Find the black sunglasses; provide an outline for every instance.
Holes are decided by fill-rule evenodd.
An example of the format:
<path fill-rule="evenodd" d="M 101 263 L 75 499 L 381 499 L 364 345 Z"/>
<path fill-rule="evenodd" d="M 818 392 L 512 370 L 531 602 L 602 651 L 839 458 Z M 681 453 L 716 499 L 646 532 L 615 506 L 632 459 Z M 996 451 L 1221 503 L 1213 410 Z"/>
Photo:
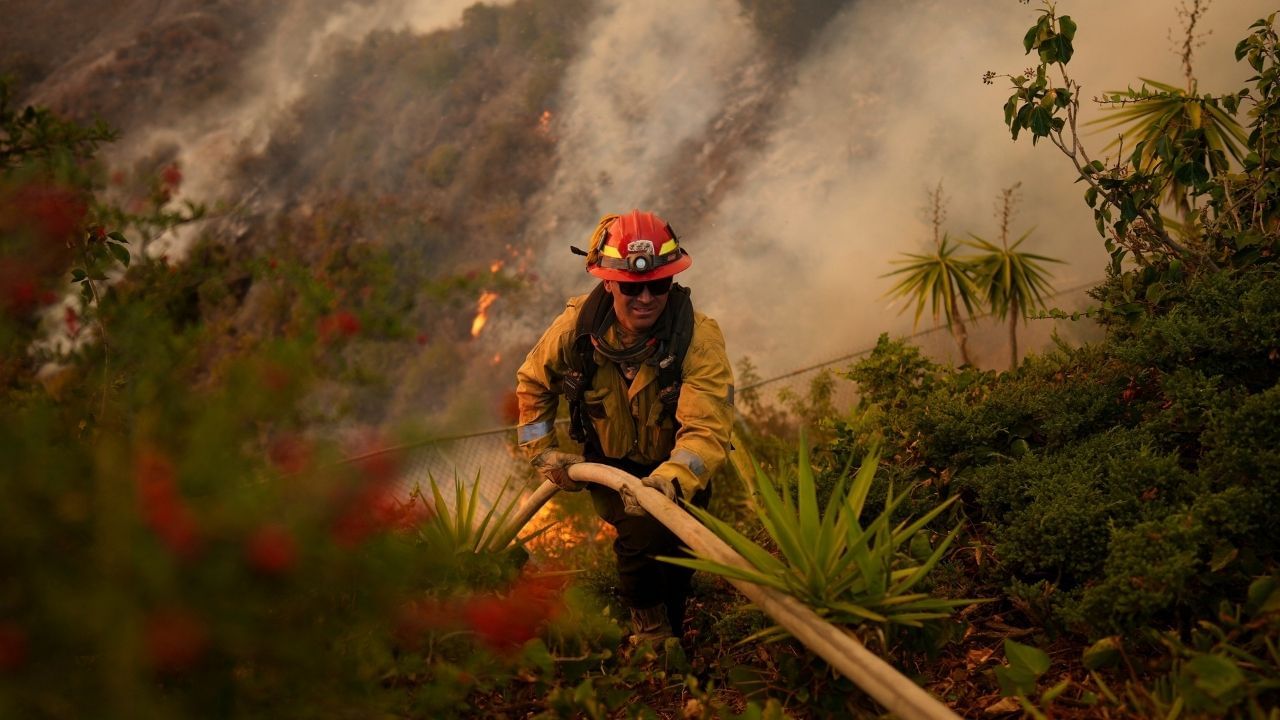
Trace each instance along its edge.
<path fill-rule="evenodd" d="M 673 284 L 674 277 L 665 277 L 667 278 L 658 279 L 645 282 L 616 282 L 617 286 L 622 293 L 627 296 L 632 297 L 640 295 L 645 288 L 649 289 L 650 295 L 659 296 L 667 294 L 670 290 Z"/>

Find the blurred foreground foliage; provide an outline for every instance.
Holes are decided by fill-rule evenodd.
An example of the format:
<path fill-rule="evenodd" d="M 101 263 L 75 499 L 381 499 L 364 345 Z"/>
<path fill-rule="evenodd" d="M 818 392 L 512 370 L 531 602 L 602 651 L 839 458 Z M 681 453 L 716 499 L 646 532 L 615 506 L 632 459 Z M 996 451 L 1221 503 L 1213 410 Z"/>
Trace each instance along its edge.
<path fill-rule="evenodd" d="M 212 241 L 198 241 L 180 265 L 149 249 L 156 237 L 204 216 L 203 208 L 169 202 L 183 176 L 176 164 L 159 168 L 139 203 L 116 205 L 95 151 L 115 136 L 103 127 L 83 128 L 40 109 L 15 111 L 0 107 L 0 314 L 0 460 L 4 477 L 0 515 L 0 717 L 274 717 L 624 714 L 656 718 L 656 711 L 634 698 L 637 686 L 689 699 L 691 717 L 738 717 L 680 661 L 658 666 L 654 652 L 620 652 L 621 628 L 599 598 L 565 586 L 564 574 L 531 565 L 520 548 L 479 554 L 450 542 L 459 511 L 405 493 L 395 453 L 376 453 L 394 438 L 366 434 L 328 441 L 315 431 L 318 421 L 361 418 L 325 387 L 379 380 L 358 348 L 410 334 L 402 319 L 409 292 L 385 254 L 368 244 L 316 255 L 280 240 L 251 261 Z M 778 717 L 777 704 L 741 706 L 743 717 Z M 300 231 L 286 219 L 282 239 Z"/>

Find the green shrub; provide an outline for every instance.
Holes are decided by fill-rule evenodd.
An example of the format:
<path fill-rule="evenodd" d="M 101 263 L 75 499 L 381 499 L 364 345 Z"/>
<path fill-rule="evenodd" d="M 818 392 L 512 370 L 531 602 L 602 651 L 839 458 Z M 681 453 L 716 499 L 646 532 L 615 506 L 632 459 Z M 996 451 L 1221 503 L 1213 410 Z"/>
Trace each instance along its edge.
<path fill-rule="evenodd" d="M 1112 532 L 1107 544 L 1109 549 L 1099 581 L 1085 588 L 1078 603 L 1068 605 L 1062 614 L 1069 621 L 1078 621 L 1094 635 L 1128 631 L 1145 626 L 1157 619 L 1163 619 L 1175 606 L 1188 604 L 1192 582 L 1206 569 L 1200 558 L 1204 530 L 1189 514 L 1174 514 L 1164 519 L 1144 522 Z"/>

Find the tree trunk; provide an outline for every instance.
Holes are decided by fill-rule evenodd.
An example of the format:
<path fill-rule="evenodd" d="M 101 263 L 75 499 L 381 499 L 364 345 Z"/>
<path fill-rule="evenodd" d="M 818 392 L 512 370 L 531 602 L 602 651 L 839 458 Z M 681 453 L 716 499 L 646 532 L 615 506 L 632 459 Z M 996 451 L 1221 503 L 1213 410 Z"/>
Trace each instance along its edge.
<path fill-rule="evenodd" d="M 1015 296 L 1011 301 L 1009 312 L 1009 325 L 1010 363 L 1010 371 L 1016 370 L 1018 363 L 1018 353 L 1016 328 L 1020 310 L 1017 299 Z"/>
<path fill-rule="evenodd" d="M 958 346 L 962 362 L 962 365 L 972 365 L 969 355 L 967 345 L 968 336 L 966 327 L 961 315 L 961 311 L 956 303 L 956 299 L 953 292 L 951 299 L 955 314 L 954 317 L 950 318 L 948 323 L 954 338 Z"/>

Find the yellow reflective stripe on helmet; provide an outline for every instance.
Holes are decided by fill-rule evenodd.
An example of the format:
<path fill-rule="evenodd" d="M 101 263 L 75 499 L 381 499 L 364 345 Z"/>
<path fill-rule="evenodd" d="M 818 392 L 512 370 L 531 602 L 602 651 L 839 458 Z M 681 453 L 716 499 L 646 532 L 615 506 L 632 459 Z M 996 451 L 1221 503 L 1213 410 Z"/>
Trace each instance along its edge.
<path fill-rule="evenodd" d="M 658 253 L 660 255 L 665 255 L 676 250 L 678 247 L 678 243 L 674 238 L 664 243 Z"/>
<path fill-rule="evenodd" d="M 604 255 L 615 258 L 621 259 L 622 257 L 618 249 L 610 245 L 606 245 L 601 248 L 601 253 Z"/>

